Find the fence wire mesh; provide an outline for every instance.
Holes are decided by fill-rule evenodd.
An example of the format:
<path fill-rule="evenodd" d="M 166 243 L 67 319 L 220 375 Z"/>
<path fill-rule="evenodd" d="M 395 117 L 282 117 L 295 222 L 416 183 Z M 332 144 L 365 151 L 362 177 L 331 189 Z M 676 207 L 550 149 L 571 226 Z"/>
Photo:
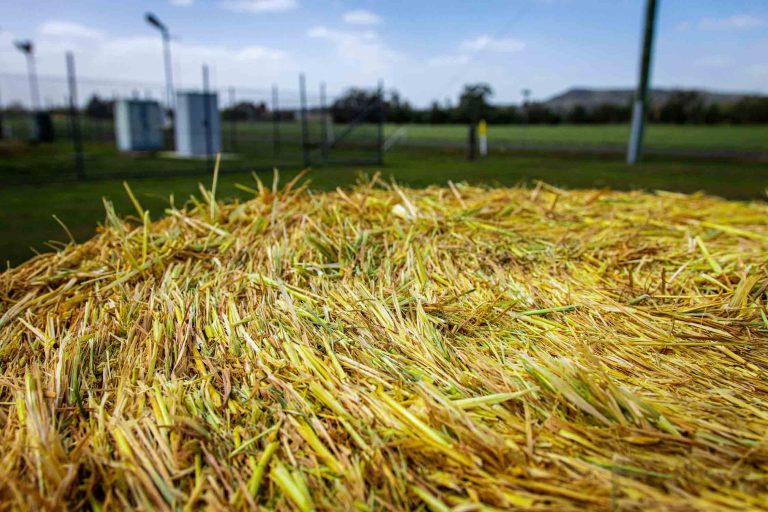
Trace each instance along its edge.
<path fill-rule="evenodd" d="M 0 117 L 0 180 L 5 184 L 81 179 L 147 177 L 211 172 L 213 155 L 181 156 L 175 151 L 175 115 L 168 107 L 164 84 L 154 83 L 125 82 L 73 76 L 76 95 L 74 103 L 72 86 L 66 76 L 39 76 L 41 107 L 39 113 L 32 109 L 26 75 L 0 74 Z M 222 162 L 222 172 L 256 171 L 277 168 L 290 169 L 328 164 L 373 164 L 382 162 L 383 94 L 381 88 L 356 88 L 367 101 L 356 103 L 342 100 L 348 90 L 328 94 L 322 84 L 306 82 L 306 90 L 272 87 L 213 87 L 208 91 L 216 95 L 219 109 Z M 116 102 L 128 99 L 154 100 L 160 104 L 163 114 L 162 147 L 153 151 L 119 151 L 116 144 Z M 39 117 L 41 113 L 50 120 L 50 142 L 41 141 Z"/>

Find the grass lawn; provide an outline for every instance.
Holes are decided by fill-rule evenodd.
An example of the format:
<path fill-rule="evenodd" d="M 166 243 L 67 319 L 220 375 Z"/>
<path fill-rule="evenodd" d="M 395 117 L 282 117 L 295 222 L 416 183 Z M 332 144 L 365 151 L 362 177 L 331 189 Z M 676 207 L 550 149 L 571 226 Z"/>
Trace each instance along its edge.
<path fill-rule="evenodd" d="M 389 154 L 383 167 L 324 166 L 311 172 L 312 187 L 321 191 L 352 184 L 360 172 L 372 173 L 380 169 L 384 176 L 413 187 L 464 181 L 479 184 L 512 185 L 542 180 L 560 186 L 572 188 L 596 187 L 662 189 L 689 192 L 701 190 L 728 198 L 743 199 L 763 199 L 768 182 L 768 163 L 721 160 L 651 158 L 640 166 L 631 169 L 619 158 L 609 157 L 528 153 L 497 154 L 478 162 L 467 162 L 459 150 L 400 149 Z M 113 201 L 118 213 L 130 214 L 133 210 L 120 180 L 3 187 L 0 191 L 0 261 L 16 264 L 33 255 L 31 247 L 39 251 L 47 250 L 46 240 L 67 241 L 68 235 L 53 218 L 54 214 L 64 222 L 77 240 L 83 240 L 93 235 L 97 223 L 104 218 L 102 196 Z M 176 205 L 182 205 L 191 194 L 197 193 L 199 182 L 211 183 L 208 176 L 199 175 L 188 177 L 170 177 L 134 180 L 130 183 L 143 206 L 151 211 L 153 218 L 161 217 L 172 193 Z M 246 193 L 235 188 L 234 183 L 253 184 L 253 177 L 248 173 L 223 174 L 217 195 L 222 198 L 247 197 Z M 282 179 L 289 179 L 300 167 L 283 168 Z M 262 180 L 271 181 L 271 173 L 260 173 Z"/>
<path fill-rule="evenodd" d="M 768 125 L 668 125 L 650 124 L 646 131 L 646 147 L 658 149 L 720 150 L 735 151 L 768 151 Z M 629 135 L 629 124 L 581 125 L 492 125 L 488 127 L 490 143 L 584 146 L 626 146 Z M 433 141 L 462 142 L 467 139 L 467 126 L 460 124 L 438 125 L 407 125 L 407 141 Z M 242 122 L 237 124 L 236 131 L 238 137 L 243 141 L 271 139 L 273 126 L 269 123 Z M 376 132 L 375 125 L 360 125 L 350 133 L 351 138 L 361 140 L 375 140 Z M 300 140 L 300 124 L 296 122 L 288 122 L 280 124 L 281 136 L 297 142 Z M 321 140 L 321 124 L 309 123 L 311 140 Z M 402 126 L 388 123 L 385 127 L 385 136 L 389 136 Z M 229 123 L 222 123 L 225 145 L 229 135 Z M 346 125 L 334 125 L 334 133 L 338 135 L 344 131 Z"/>
<path fill-rule="evenodd" d="M 768 125 L 746 125 L 742 126 L 724 125 L 707 126 L 703 125 L 649 125 L 646 134 L 646 144 L 648 148 L 667 149 L 720 150 L 737 151 L 768 151 Z M 604 146 L 626 146 L 629 134 L 629 125 L 534 125 L 528 126 L 512 125 L 492 126 L 488 128 L 489 142 L 516 144 Z M 463 125 L 407 125 L 407 139 L 412 142 L 423 140 L 438 141 L 464 141 L 467 137 L 467 127 Z M 387 133 L 393 133 L 398 128 L 394 125 L 387 125 Z"/>
<path fill-rule="evenodd" d="M 673 125 L 649 124 L 646 131 L 646 144 L 648 148 L 667 149 L 750 151 L 768 151 L 768 125 Z M 489 125 L 489 139 L 491 143 L 551 145 L 626 146 L 629 134 L 629 124 L 577 125 Z M 263 154 L 267 149 L 271 155 L 271 144 L 275 127 L 271 122 L 238 122 L 234 124 L 222 121 L 222 140 L 225 151 L 236 151 L 248 154 Z M 462 124 L 432 125 L 415 124 L 399 125 L 388 123 L 385 127 L 385 136 L 389 136 L 403 126 L 407 127 L 407 139 L 412 142 L 429 141 L 464 142 L 467 136 L 467 126 Z M 85 143 L 111 143 L 114 138 L 112 120 L 93 120 L 84 118 L 82 124 Z M 300 153 L 301 125 L 298 121 L 286 121 L 279 124 L 278 132 L 286 148 L 293 148 Z M 347 134 L 346 140 L 375 142 L 377 135 L 377 125 L 361 124 Z M 56 118 L 55 123 L 58 137 L 70 152 L 69 135 L 69 121 L 65 118 Z M 7 125 L 13 125 L 15 134 L 22 139 L 26 136 L 28 122 L 24 117 L 6 120 Z M 308 123 L 310 141 L 322 140 L 324 130 L 321 122 L 313 120 Z M 331 129 L 336 137 L 345 132 L 347 125 L 335 124 Z M 254 144 L 266 144 L 265 148 L 258 147 L 254 148 Z"/>

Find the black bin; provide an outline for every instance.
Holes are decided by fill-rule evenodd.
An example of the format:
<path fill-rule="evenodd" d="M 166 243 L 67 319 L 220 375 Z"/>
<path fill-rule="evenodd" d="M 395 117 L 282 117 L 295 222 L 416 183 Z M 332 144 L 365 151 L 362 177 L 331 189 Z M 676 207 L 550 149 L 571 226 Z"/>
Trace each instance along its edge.
<path fill-rule="evenodd" d="M 32 139 L 34 142 L 47 143 L 53 142 L 55 138 L 54 128 L 51 114 L 48 112 L 37 112 L 33 114 L 32 125 Z"/>

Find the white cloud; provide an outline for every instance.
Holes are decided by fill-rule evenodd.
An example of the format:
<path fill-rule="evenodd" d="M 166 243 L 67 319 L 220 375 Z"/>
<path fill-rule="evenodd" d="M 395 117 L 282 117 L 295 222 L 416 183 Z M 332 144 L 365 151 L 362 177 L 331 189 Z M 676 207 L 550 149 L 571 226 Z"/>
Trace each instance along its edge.
<path fill-rule="evenodd" d="M 356 10 L 348 11 L 343 15 L 343 19 L 346 23 L 356 25 L 376 25 L 382 22 L 381 17 L 376 13 L 363 9 L 358 9 Z"/>
<path fill-rule="evenodd" d="M 187 7 L 192 5 L 194 0 L 169 0 L 172 5 L 183 7 Z"/>
<path fill-rule="evenodd" d="M 474 52 L 486 50 L 503 53 L 511 53 L 518 52 L 524 49 L 526 45 L 524 42 L 514 39 L 499 39 L 486 35 L 482 35 L 473 39 L 463 41 L 460 45 L 460 49 L 469 52 Z"/>
<path fill-rule="evenodd" d="M 322 26 L 316 26 L 307 31 L 307 37 L 325 40 L 333 44 L 339 64 L 343 67 L 348 67 L 355 70 L 353 80 L 364 82 L 373 82 L 384 76 L 389 75 L 397 63 L 402 61 L 403 56 L 391 49 L 382 41 L 377 33 L 373 31 L 351 31 L 332 29 Z"/>
<path fill-rule="evenodd" d="M 42 36 L 61 38 L 92 39 L 101 39 L 104 35 L 103 31 L 87 27 L 81 24 L 62 20 L 52 20 L 44 23 L 38 28 L 38 33 Z"/>
<path fill-rule="evenodd" d="M 475 38 L 462 41 L 459 45 L 459 50 L 457 53 L 435 56 L 427 61 L 428 65 L 434 67 L 441 67 L 460 66 L 469 63 L 474 54 L 484 51 L 498 53 L 516 53 L 522 51 L 526 46 L 525 42 L 514 39 L 496 38 L 486 35 L 482 35 Z"/>
<path fill-rule="evenodd" d="M 298 0 L 222 0 L 216 4 L 222 8 L 236 12 L 249 12 L 253 13 L 276 12 L 280 12 L 292 10 L 298 7 Z"/>
<path fill-rule="evenodd" d="M 146 94 L 156 99 L 165 99 L 162 43 L 155 34 L 140 27 L 142 35 L 112 36 L 93 27 L 57 22 L 45 22 L 37 28 L 35 36 L 37 63 L 40 79 L 41 96 L 44 104 L 61 104 L 66 94 L 65 67 L 65 52 L 72 49 L 75 53 L 80 101 L 85 101 L 92 95 L 124 97 Z M 285 50 L 258 45 L 232 46 L 196 44 L 190 40 L 172 42 L 173 80 L 176 89 L 201 88 L 201 70 L 203 63 L 211 66 L 213 87 L 238 86 L 238 97 L 258 101 L 269 100 L 269 85 L 298 75 L 300 64 Z M 10 42 L 14 35 L 4 31 L 0 33 L 0 67 L 11 77 L 3 81 L 3 101 L 9 103 L 20 101 L 28 105 L 29 95 L 26 79 L 26 62 Z M 222 103 L 227 102 L 226 91 L 219 96 Z"/>
<path fill-rule="evenodd" d="M 706 18 L 701 20 L 698 27 L 703 30 L 745 30 L 765 26 L 766 20 L 759 17 L 747 15 L 735 15 L 725 18 Z"/>
<path fill-rule="evenodd" d="M 428 66 L 438 67 L 463 65 L 468 63 L 470 59 L 468 55 L 464 54 L 456 54 L 454 55 L 443 55 L 430 58 L 427 62 Z"/>

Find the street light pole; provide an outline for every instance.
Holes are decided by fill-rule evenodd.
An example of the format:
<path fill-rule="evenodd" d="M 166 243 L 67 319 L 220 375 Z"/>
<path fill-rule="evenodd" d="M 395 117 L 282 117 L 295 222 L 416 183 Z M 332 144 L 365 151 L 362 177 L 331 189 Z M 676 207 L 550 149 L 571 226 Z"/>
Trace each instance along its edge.
<path fill-rule="evenodd" d="M 31 102 L 33 111 L 35 112 L 39 111 L 40 107 L 39 92 L 39 87 L 37 79 L 36 68 L 34 56 L 34 44 L 29 40 L 22 41 L 15 41 L 15 47 L 25 54 L 27 61 Z"/>
<path fill-rule="evenodd" d="M 161 22 L 153 13 L 146 13 L 145 18 L 147 23 L 156 28 L 160 31 L 162 37 L 164 49 L 164 58 L 167 104 L 169 109 L 175 109 L 175 97 L 173 89 L 172 76 L 171 54 L 170 45 L 170 35 L 166 25 Z"/>

